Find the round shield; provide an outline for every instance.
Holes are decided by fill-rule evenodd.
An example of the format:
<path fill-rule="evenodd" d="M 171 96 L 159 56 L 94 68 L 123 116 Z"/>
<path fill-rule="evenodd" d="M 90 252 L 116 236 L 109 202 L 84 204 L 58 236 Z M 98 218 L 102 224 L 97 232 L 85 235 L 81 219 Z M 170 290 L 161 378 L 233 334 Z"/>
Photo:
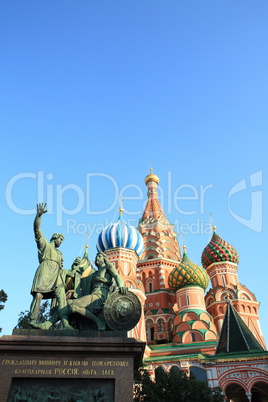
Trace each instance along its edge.
<path fill-rule="evenodd" d="M 123 330 L 128 331 L 135 327 L 139 320 L 141 316 L 141 305 L 138 297 L 131 291 L 127 291 L 126 294 L 122 294 L 117 290 L 109 295 L 104 305 L 103 311 L 106 322 L 112 330 L 122 331 Z"/>

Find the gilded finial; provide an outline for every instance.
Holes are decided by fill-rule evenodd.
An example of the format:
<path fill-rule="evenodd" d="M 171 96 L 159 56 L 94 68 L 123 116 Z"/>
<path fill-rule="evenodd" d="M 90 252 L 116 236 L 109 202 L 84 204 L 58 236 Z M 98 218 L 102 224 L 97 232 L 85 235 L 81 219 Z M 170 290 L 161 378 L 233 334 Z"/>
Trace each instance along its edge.
<path fill-rule="evenodd" d="M 123 209 L 123 203 L 122 196 L 120 196 L 119 199 L 119 217 L 122 217 Z"/>
<path fill-rule="evenodd" d="M 160 179 L 159 178 L 158 176 L 153 173 L 153 169 L 151 167 L 150 169 L 150 174 L 145 177 L 145 183 L 147 186 L 147 183 L 152 182 L 152 181 L 158 184 L 159 184 Z"/>
<path fill-rule="evenodd" d="M 214 224 L 212 227 L 213 233 L 216 233 L 216 226 Z"/>
<path fill-rule="evenodd" d="M 186 249 L 187 249 L 186 245 L 184 245 L 182 246 L 183 250 L 183 254 L 186 254 Z"/>

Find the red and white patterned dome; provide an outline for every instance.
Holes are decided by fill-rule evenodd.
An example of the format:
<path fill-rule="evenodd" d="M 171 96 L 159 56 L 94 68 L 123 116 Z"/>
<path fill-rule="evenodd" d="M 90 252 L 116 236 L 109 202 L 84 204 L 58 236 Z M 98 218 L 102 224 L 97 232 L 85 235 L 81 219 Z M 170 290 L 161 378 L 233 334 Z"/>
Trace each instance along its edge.
<path fill-rule="evenodd" d="M 238 264 L 239 260 L 239 256 L 237 250 L 229 243 L 216 234 L 216 229 L 217 228 L 213 227 L 213 235 L 211 240 L 208 244 L 203 251 L 201 260 L 204 268 L 209 267 L 212 263 L 221 262 L 230 262 Z"/>

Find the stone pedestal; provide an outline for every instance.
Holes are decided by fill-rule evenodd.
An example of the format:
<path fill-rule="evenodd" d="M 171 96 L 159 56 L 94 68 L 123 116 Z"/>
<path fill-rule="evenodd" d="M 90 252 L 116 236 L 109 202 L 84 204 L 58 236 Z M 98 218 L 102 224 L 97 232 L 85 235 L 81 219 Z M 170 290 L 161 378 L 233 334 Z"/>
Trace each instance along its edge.
<path fill-rule="evenodd" d="M 44 401 L 81 402 L 133 402 L 133 371 L 138 368 L 141 363 L 146 343 L 139 342 L 132 338 L 125 337 L 125 333 L 90 331 L 53 331 L 31 330 L 15 330 L 12 336 L 1 336 L 0 341 L 0 401 L 17 401 L 40 402 Z"/>

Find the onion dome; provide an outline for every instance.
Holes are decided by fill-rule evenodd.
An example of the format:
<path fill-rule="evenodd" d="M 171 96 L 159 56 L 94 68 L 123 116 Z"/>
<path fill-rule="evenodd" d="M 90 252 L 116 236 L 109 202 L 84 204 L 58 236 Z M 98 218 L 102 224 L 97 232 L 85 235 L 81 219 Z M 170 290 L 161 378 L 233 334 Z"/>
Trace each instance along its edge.
<path fill-rule="evenodd" d="M 146 184 L 152 181 L 158 184 L 159 184 L 160 179 L 159 178 L 158 176 L 152 173 L 152 169 L 150 169 L 150 174 L 145 177 L 145 184 L 148 185 Z"/>
<path fill-rule="evenodd" d="M 184 287 L 191 286 L 199 286 L 205 290 L 207 288 L 209 281 L 209 277 L 206 271 L 201 267 L 191 261 L 188 257 L 186 253 L 186 248 L 187 247 L 183 246 L 184 251 L 183 253 L 183 257 L 178 267 L 174 268 L 170 274 L 168 280 L 169 285 L 171 289 L 174 293 L 178 290 Z"/>
<path fill-rule="evenodd" d="M 142 253 L 144 246 L 143 239 L 141 235 L 136 228 L 128 224 L 123 220 L 122 215 L 122 208 L 119 211 L 119 217 L 117 222 L 110 225 L 103 229 L 98 238 L 97 245 L 97 251 L 103 251 L 114 248 L 121 247 L 133 250 L 139 255 Z"/>
<path fill-rule="evenodd" d="M 239 256 L 237 251 L 231 244 L 224 240 L 219 237 L 216 233 L 216 228 L 214 225 L 213 230 L 213 235 L 211 240 L 208 244 L 203 251 L 201 260 L 204 268 L 206 268 L 213 263 L 220 262 L 230 262 L 238 264 L 239 260 Z"/>

